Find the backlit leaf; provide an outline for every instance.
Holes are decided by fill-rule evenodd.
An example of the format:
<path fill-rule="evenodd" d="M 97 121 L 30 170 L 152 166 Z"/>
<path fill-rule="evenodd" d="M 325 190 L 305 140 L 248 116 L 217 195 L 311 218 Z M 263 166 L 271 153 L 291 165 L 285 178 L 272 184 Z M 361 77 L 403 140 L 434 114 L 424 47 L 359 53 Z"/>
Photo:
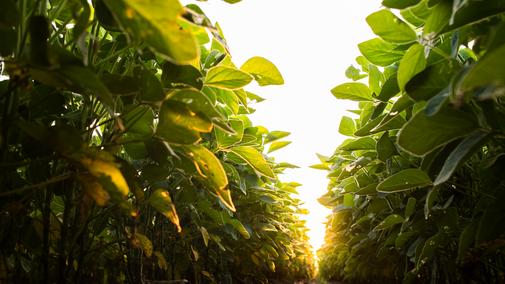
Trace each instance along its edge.
<path fill-rule="evenodd" d="M 236 155 L 240 158 L 246 162 L 256 171 L 262 175 L 275 180 L 275 175 L 271 169 L 267 164 L 262 154 L 253 148 L 244 146 L 238 146 L 240 147 L 235 147 L 230 150 L 230 152 Z"/>
<path fill-rule="evenodd" d="M 417 36 L 414 30 L 390 11 L 388 10 L 382 10 L 369 15 L 366 19 L 367 22 L 372 29 L 375 34 L 379 36 L 386 41 L 392 43 L 408 43 L 417 40 Z"/>
<path fill-rule="evenodd" d="M 362 83 L 345 83 L 332 89 L 331 92 L 337 99 L 346 99 L 354 101 L 373 101 L 373 97 L 372 97 L 370 89 L 366 85 Z"/>
<path fill-rule="evenodd" d="M 376 65 L 385 67 L 390 65 L 400 60 L 403 56 L 405 52 L 401 51 L 395 51 L 393 50 L 397 45 L 385 42 L 379 38 L 375 38 L 358 44 L 358 47 L 363 56 L 372 63 Z"/>
<path fill-rule="evenodd" d="M 281 74 L 277 68 L 273 63 L 266 59 L 261 57 L 252 57 L 243 64 L 239 69 L 252 75 L 253 75 L 254 79 L 258 82 L 259 86 L 276 85 L 283 85 L 284 81 Z"/>
<path fill-rule="evenodd" d="M 212 68 L 208 70 L 207 76 L 205 80 L 205 84 L 216 87 L 231 90 L 239 89 L 249 84 L 253 79 L 253 77 L 247 73 L 231 67 L 221 66 L 217 66 Z"/>
<path fill-rule="evenodd" d="M 422 187 L 431 184 L 430 178 L 422 171 L 418 169 L 407 169 L 393 175 L 382 182 L 378 185 L 377 190 L 380 192 L 398 192 L 407 190 L 412 189 L 418 187 Z"/>
<path fill-rule="evenodd" d="M 172 223 L 176 225 L 179 233 L 181 232 L 181 228 L 179 222 L 179 218 L 176 211 L 174 204 L 173 204 L 168 192 L 162 189 L 158 189 L 152 193 L 149 199 L 149 204 L 157 210 L 168 218 Z"/>

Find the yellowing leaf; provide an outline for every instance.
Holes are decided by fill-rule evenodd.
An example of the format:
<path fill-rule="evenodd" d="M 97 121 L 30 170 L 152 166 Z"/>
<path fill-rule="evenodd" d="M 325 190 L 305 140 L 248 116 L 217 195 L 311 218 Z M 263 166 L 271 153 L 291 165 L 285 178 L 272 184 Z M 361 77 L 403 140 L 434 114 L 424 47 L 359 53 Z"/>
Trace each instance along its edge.
<path fill-rule="evenodd" d="M 119 169 L 119 165 L 115 161 L 114 157 L 106 151 L 102 151 L 95 149 L 86 149 L 80 151 L 65 153 L 66 158 L 72 163 L 87 170 L 103 187 L 108 193 L 113 202 L 117 204 L 124 209 L 130 212 L 134 217 L 136 213 L 132 205 L 125 201 L 124 198 L 129 192 L 129 188 L 125 179 Z"/>
<path fill-rule="evenodd" d="M 133 40 L 139 42 L 144 40 L 150 49 L 166 59 L 175 61 L 181 63 L 189 63 L 198 57 L 198 47 L 197 42 L 193 35 L 185 30 L 180 28 L 178 22 L 179 15 L 184 11 L 182 6 L 178 0 L 154 0 L 148 1 L 126 0 L 107 0 L 107 5 L 115 15 L 121 28 L 127 36 L 133 36 Z"/>
<path fill-rule="evenodd" d="M 253 57 L 246 61 L 239 69 L 252 75 L 257 82 L 260 86 L 275 85 L 283 85 L 284 83 L 283 77 L 277 68 L 273 63 L 266 59 L 261 57 Z"/>
<path fill-rule="evenodd" d="M 83 173 L 76 174 L 76 178 L 81 185 L 86 195 L 90 197 L 100 206 L 105 206 L 110 199 L 110 196 L 107 191 L 105 191 L 103 187 L 97 180 L 94 176 L 88 173 Z"/>
<path fill-rule="evenodd" d="M 174 204 L 173 204 L 168 192 L 162 189 L 157 189 L 159 190 L 154 191 L 150 197 L 149 202 L 154 208 L 167 217 L 177 226 L 179 234 L 181 231 L 181 226 L 180 228 L 179 218 L 176 211 Z"/>
<path fill-rule="evenodd" d="M 208 243 L 210 239 L 210 237 L 207 231 L 204 227 L 200 227 L 200 229 L 202 236 L 204 240 L 205 245 L 208 247 Z"/>
<path fill-rule="evenodd" d="M 253 77 L 247 73 L 231 67 L 221 66 L 217 66 L 210 69 L 209 70 L 204 84 L 216 87 L 230 90 L 234 90 L 239 89 L 249 84 L 253 79 Z"/>
<path fill-rule="evenodd" d="M 137 238 L 139 239 L 145 254 L 148 258 L 150 258 L 153 252 L 153 247 L 152 242 L 145 236 L 140 234 L 136 234 Z"/>
<path fill-rule="evenodd" d="M 199 132 L 210 132 L 213 126 L 210 118 L 202 112 L 195 113 L 188 109 L 186 103 L 174 100 L 167 100 L 161 105 L 159 116 L 159 123 L 155 134 L 170 143 L 181 145 L 182 144 L 192 144 L 200 141 L 200 137 Z"/>
<path fill-rule="evenodd" d="M 157 251 L 154 252 L 154 253 L 157 259 L 158 266 L 162 269 L 165 270 L 169 269 L 165 258 L 161 252 Z"/>
<path fill-rule="evenodd" d="M 192 158 L 197 169 L 204 179 L 201 180 L 208 190 L 219 196 L 222 202 L 231 210 L 235 212 L 235 207 L 232 201 L 230 190 L 225 189 L 228 184 L 228 179 L 225 171 L 221 163 L 210 150 L 200 145 L 196 145 L 183 145 L 182 147 L 188 154 Z"/>

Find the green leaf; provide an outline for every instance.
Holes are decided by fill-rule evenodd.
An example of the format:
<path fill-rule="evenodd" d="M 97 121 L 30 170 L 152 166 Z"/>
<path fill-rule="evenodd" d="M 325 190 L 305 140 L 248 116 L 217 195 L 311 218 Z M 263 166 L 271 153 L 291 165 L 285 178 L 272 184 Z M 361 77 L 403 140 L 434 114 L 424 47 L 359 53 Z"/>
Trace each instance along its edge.
<path fill-rule="evenodd" d="M 341 146 L 336 150 L 340 150 L 347 151 L 364 150 L 375 150 L 376 146 L 376 142 L 373 138 L 369 137 L 364 137 L 366 138 L 361 138 Z"/>
<path fill-rule="evenodd" d="M 49 71 L 44 69 L 29 68 L 31 75 L 38 81 L 50 86 L 64 88 L 66 88 L 71 91 L 79 93 L 84 92 L 92 94 L 96 97 L 107 107 L 111 108 L 113 105 L 113 100 L 112 95 L 105 85 L 98 79 L 93 71 L 84 67 L 76 65 L 66 65 L 53 71 Z"/>
<path fill-rule="evenodd" d="M 227 105 L 233 113 L 235 115 L 237 115 L 239 110 L 239 100 L 237 96 L 234 91 L 223 89 L 218 88 L 214 88 L 212 89 L 217 96 L 218 101 Z"/>
<path fill-rule="evenodd" d="M 408 200 L 405 212 L 405 217 L 408 218 L 411 216 L 414 211 L 416 203 L 417 200 L 415 198 L 411 197 Z"/>
<path fill-rule="evenodd" d="M 421 187 L 432 184 L 430 178 L 422 171 L 418 169 L 407 169 L 393 175 L 380 183 L 376 189 L 380 192 L 398 192 L 407 190 L 412 189 L 417 187 Z"/>
<path fill-rule="evenodd" d="M 369 88 L 365 84 L 361 83 L 345 83 L 332 89 L 331 92 L 337 99 L 346 99 L 354 101 L 374 101 Z"/>
<path fill-rule="evenodd" d="M 505 3 L 501 1 L 489 0 L 484 1 L 469 2 L 464 5 L 460 8 L 458 10 L 454 16 L 452 23 L 448 22 L 439 32 L 439 34 L 447 33 L 456 29 L 470 24 L 475 23 L 494 16 L 505 12 Z"/>
<path fill-rule="evenodd" d="M 404 9 L 414 6 L 418 5 L 421 1 L 422 0 L 383 0 L 382 5 L 389 8 Z"/>
<path fill-rule="evenodd" d="M 253 79 L 253 77 L 247 73 L 231 67 L 221 66 L 217 66 L 212 68 L 208 70 L 207 76 L 205 80 L 205 84 L 216 87 L 230 90 L 234 90 L 239 89 L 249 84 Z"/>
<path fill-rule="evenodd" d="M 173 60 L 180 63 L 188 63 L 198 58 L 198 47 L 197 42 L 193 35 L 184 29 L 180 29 L 178 22 L 179 15 L 184 11 L 182 6 L 178 0 L 155 0 L 148 2 L 139 2 L 135 0 L 122 0 L 118 1 L 106 0 L 107 5 L 110 9 L 123 32 L 129 36 L 133 37 L 132 40 L 138 43 L 144 41 L 149 47 L 154 52 L 168 60 Z"/>
<path fill-rule="evenodd" d="M 275 130 L 276 131 L 273 131 L 269 132 L 265 138 L 264 143 L 264 145 L 277 141 L 290 135 L 292 133 L 288 132 Z"/>
<path fill-rule="evenodd" d="M 461 235 L 459 241 L 457 263 L 460 263 L 461 259 L 466 255 L 468 250 L 474 242 L 479 226 L 479 220 L 477 219 L 472 222 L 466 226 Z"/>
<path fill-rule="evenodd" d="M 198 172 L 204 177 L 208 184 L 204 184 L 208 190 L 219 196 L 222 202 L 231 210 L 235 213 L 235 207 L 232 201 L 230 190 L 225 189 L 228 184 L 228 179 L 225 171 L 221 163 L 210 150 L 200 145 L 183 145 L 182 147 L 193 160 Z"/>
<path fill-rule="evenodd" d="M 203 211 L 210 217 L 218 224 L 222 226 L 225 225 L 225 222 L 223 217 L 221 213 L 216 210 L 212 209 L 212 204 L 207 200 L 202 200 L 198 202 L 198 208 L 202 211 Z"/>
<path fill-rule="evenodd" d="M 252 57 L 243 64 L 240 68 L 240 70 L 248 73 L 253 75 L 254 79 L 258 82 L 259 86 L 276 85 L 283 85 L 284 81 L 281 74 L 277 68 L 273 63 L 266 59 L 261 57 Z"/>
<path fill-rule="evenodd" d="M 212 121 L 202 112 L 195 113 L 189 110 L 185 103 L 174 100 L 167 100 L 161 106 L 159 114 L 159 122 L 156 131 L 156 135 L 166 141 L 178 145 L 195 143 L 201 140 L 199 132 L 210 132 L 212 129 Z"/>
<path fill-rule="evenodd" d="M 436 220 L 436 224 L 438 229 L 446 233 L 450 233 L 458 229 L 458 212 L 457 208 L 453 207 L 449 207 L 441 212 L 438 216 Z"/>
<path fill-rule="evenodd" d="M 403 232 L 402 234 L 398 235 L 398 236 L 395 242 L 395 246 L 397 250 L 400 250 L 403 245 L 413 236 L 417 233 L 413 232 Z"/>
<path fill-rule="evenodd" d="M 421 253 L 418 257 L 417 250 L 416 251 L 416 267 L 419 267 L 427 263 L 435 253 L 437 248 L 444 238 L 444 234 L 442 233 L 438 233 L 438 234 L 428 239 L 425 243 Z"/>
<path fill-rule="evenodd" d="M 449 179 L 456 170 L 460 167 L 478 151 L 483 148 L 481 147 L 486 143 L 493 137 L 493 133 L 487 130 L 482 129 L 474 132 L 463 140 L 454 150 L 450 155 L 445 162 L 443 167 L 436 179 L 434 185 L 442 184 Z"/>
<path fill-rule="evenodd" d="M 214 118 L 222 119 L 226 118 L 214 107 L 214 105 L 205 93 L 196 90 L 188 89 L 184 89 L 171 93 L 169 96 L 170 99 L 186 102 L 187 106 L 189 110 L 195 113 L 202 112 L 209 117 Z"/>
<path fill-rule="evenodd" d="M 217 141 L 220 148 L 226 148 L 232 146 L 237 143 L 241 141 L 243 136 L 244 130 L 244 124 L 242 120 L 236 119 L 230 119 L 229 122 L 230 127 L 237 133 L 235 134 L 230 134 L 220 129 L 216 128 L 215 129 Z"/>
<path fill-rule="evenodd" d="M 197 69 L 191 65 L 178 65 L 173 63 L 167 60 L 163 65 L 162 70 L 161 81 L 165 87 L 170 88 L 178 87 L 178 85 L 182 84 L 186 85 L 191 86 L 201 91 L 203 87 L 203 82 L 199 79 L 203 77 L 202 73 Z"/>
<path fill-rule="evenodd" d="M 374 214 L 376 214 L 381 211 L 385 209 L 389 209 L 389 207 L 388 202 L 384 199 L 380 198 L 382 199 L 376 199 L 372 201 L 368 207 L 368 211 Z"/>
<path fill-rule="evenodd" d="M 405 86 L 405 90 L 410 97 L 415 101 L 428 100 L 448 86 L 452 78 L 460 69 L 459 63 L 454 58 L 449 60 L 442 60 L 428 67 L 413 77 Z"/>
<path fill-rule="evenodd" d="M 351 118 L 346 116 L 343 116 L 340 122 L 339 128 L 338 130 L 340 134 L 348 136 L 355 136 L 353 135 L 356 130 L 354 119 Z"/>
<path fill-rule="evenodd" d="M 167 178 L 170 173 L 170 171 L 166 168 L 158 165 L 152 164 L 147 164 L 142 168 L 142 172 L 140 176 L 143 180 L 152 183 L 164 180 Z"/>
<path fill-rule="evenodd" d="M 423 34 L 426 38 L 427 35 L 432 33 L 437 34 L 448 24 L 452 14 L 453 4 L 451 1 L 441 1 L 432 11 L 426 22 L 423 30 Z"/>
<path fill-rule="evenodd" d="M 229 223 L 235 227 L 244 237 L 244 238 L 249 239 L 250 237 L 250 236 L 249 232 L 248 232 L 240 221 L 236 219 L 231 219 Z"/>
<path fill-rule="evenodd" d="M 266 203 L 275 204 L 278 202 L 273 198 L 267 195 L 262 195 L 258 197 L 259 199 L 260 200 Z"/>
<path fill-rule="evenodd" d="M 410 79 L 423 70 L 424 70 L 426 62 L 424 50 L 424 46 L 419 44 L 414 44 L 409 48 L 407 52 L 401 60 L 398 72 L 398 85 L 401 91 L 405 91 L 405 86 Z"/>
<path fill-rule="evenodd" d="M 274 151 L 276 151 L 285 147 L 292 143 L 291 141 L 281 141 L 279 142 L 275 142 L 271 144 L 267 153 L 269 154 L 270 153 Z"/>
<path fill-rule="evenodd" d="M 347 194 L 345 195 L 344 196 L 344 200 L 343 204 L 347 207 L 354 207 L 355 205 L 355 195 L 353 194 Z"/>
<path fill-rule="evenodd" d="M 414 105 L 415 103 L 407 94 L 403 94 L 393 105 L 390 112 L 392 113 L 396 112 L 400 112 Z"/>
<path fill-rule="evenodd" d="M 262 154 L 253 148 L 245 146 L 234 147 L 229 151 L 234 154 L 251 166 L 255 171 L 266 177 L 271 179 L 275 179 L 275 175 L 271 169 L 267 164 Z"/>
<path fill-rule="evenodd" d="M 389 131 L 388 133 L 387 131 L 382 134 L 381 138 L 377 141 L 376 148 L 376 149 L 378 156 L 377 158 L 384 163 L 386 163 L 388 159 L 397 154 L 398 153 L 396 148 L 394 144 L 389 137 Z"/>
<path fill-rule="evenodd" d="M 398 77 L 398 73 L 394 73 L 389 77 L 383 85 L 379 95 L 378 95 L 377 99 L 383 102 L 387 102 L 393 97 L 397 95 L 400 91 L 399 85 L 397 75 Z"/>
<path fill-rule="evenodd" d="M 386 41 L 392 43 L 408 43 L 417 40 L 417 36 L 415 32 L 410 26 L 394 15 L 391 11 L 387 10 L 382 10 L 369 15 L 366 19 L 367 22 L 372 29 L 375 34 L 379 36 Z"/>
<path fill-rule="evenodd" d="M 152 193 L 149 199 L 149 204 L 155 208 L 158 211 L 167 217 L 168 217 L 171 222 L 177 226 L 179 234 L 181 232 L 181 228 L 179 222 L 179 218 L 176 211 L 174 204 L 173 204 L 168 192 L 162 189 L 158 189 Z"/>
<path fill-rule="evenodd" d="M 375 38 L 358 44 L 358 48 L 365 58 L 374 64 L 383 67 L 388 66 L 398 61 L 403 58 L 404 52 L 402 51 L 396 51 L 392 50 L 398 45 L 388 43 L 379 38 Z"/>
<path fill-rule="evenodd" d="M 322 164 L 315 164 L 317 165 L 313 165 L 309 166 L 310 168 L 320 170 L 324 170 L 329 171 L 330 169 L 328 165 Z"/>
<path fill-rule="evenodd" d="M 161 83 L 159 80 L 149 69 L 142 65 L 134 67 L 134 75 L 140 83 L 141 97 L 142 101 L 153 102 L 158 102 L 166 100 L 166 95 L 164 91 Z"/>
<path fill-rule="evenodd" d="M 130 76 L 124 76 L 117 74 L 109 74 L 111 73 L 100 76 L 100 79 L 110 92 L 115 95 L 132 95 L 138 93 L 140 90 L 140 82 L 137 78 Z"/>
<path fill-rule="evenodd" d="M 498 83 L 505 86 L 505 72 L 502 67 L 505 62 L 505 45 L 503 45 L 490 52 L 485 54 L 484 57 L 471 67 L 469 71 L 465 75 L 463 81 L 461 85 L 462 90 L 467 90 L 472 88 L 481 87 L 493 83 Z"/>
<path fill-rule="evenodd" d="M 210 239 L 210 236 L 208 232 L 204 227 L 200 227 L 200 232 L 201 230 L 202 237 L 204 241 L 204 243 L 208 248 L 208 243 Z"/>
<path fill-rule="evenodd" d="M 364 187 L 365 188 L 359 190 L 353 193 L 356 195 L 369 195 L 374 194 L 379 192 L 375 189 L 377 189 L 378 183 L 375 183 L 368 185 Z"/>
<path fill-rule="evenodd" d="M 368 76 L 367 74 L 360 74 L 360 70 L 351 65 L 351 66 L 347 68 L 345 73 L 346 77 L 355 81 L 359 80 Z"/>
<path fill-rule="evenodd" d="M 433 186 L 429 191 L 427 196 L 426 201 L 424 208 L 424 211 L 425 219 L 428 219 L 430 215 L 432 208 L 437 197 L 440 186 Z"/>
<path fill-rule="evenodd" d="M 154 113 L 150 106 L 140 106 L 131 111 L 134 107 L 130 105 L 124 107 L 123 113 L 127 113 L 123 116 L 124 122 L 124 126 L 128 133 L 132 133 L 137 134 L 136 137 L 141 138 L 147 138 L 153 136 L 154 125 Z"/>
<path fill-rule="evenodd" d="M 391 214 L 393 215 L 390 215 L 383 221 L 377 226 L 373 229 L 373 231 L 382 230 L 382 229 L 386 229 L 395 225 L 401 223 L 405 221 L 405 219 L 399 215 L 395 214 Z"/>
<path fill-rule="evenodd" d="M 381 90 L 381 84 L 383 84 L 385 80 L 384 76 L 377 67 L 377 66 L 370 64 L 369 67 L 369 83 L 370 91 L 376 95 L 380 94 Z"/>
<path fill-rule="evenodd" d="M 422 111 L 416 114 L 403 128 L 399 133 L 397 142 L 400 147 L 406 151 L 415 155 L 420 156 L 424 155 L 443 145 L 448 143 L 456 139 L 467 135 L 479 128 L 479 123 L 475 118 L 462 111 L 449 107 L 443 107 L 437 114 L 428 117 Z"/>

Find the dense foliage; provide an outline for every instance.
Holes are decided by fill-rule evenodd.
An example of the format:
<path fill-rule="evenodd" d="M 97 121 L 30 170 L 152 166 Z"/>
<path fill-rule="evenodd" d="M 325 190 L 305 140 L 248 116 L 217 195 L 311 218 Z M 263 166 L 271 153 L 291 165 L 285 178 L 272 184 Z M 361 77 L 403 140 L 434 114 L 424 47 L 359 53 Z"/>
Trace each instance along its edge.
<path fill-rule="evenodd" d="M 497 0 L 468 1 L 452 0 L 383 0 L 385 9 L 372 14 L 365 19 L 378 37 L 359 44 L 362 55 L 357 58 L 359 68 L 352 66 L 347 69 L 346 76 L 354 81 L 368 78 L 368 85 L 358 82 L 345 83 L 331 90 L 335 98 L 359 101 L 359 110 L 350 110 L 360 118 L 342 117 L 338 132 L 349 137 L 336 150 L 331 157 L 320 157 L 323 163 L 312 167 L 329 171 L 328 193 L 319 199 L 320 203 L 334 209 L 327 222 L 326 243 L 318 253 L 320 274 L 323 279 L 343 279 L 353 283 L 505 283 L 505 277 L 505 206 L 504 174 L 505 166 L 505 103 L 504 99 L 505 21 L 505 1 Z"/>
<path fill-rule="evenodd" d="M 254 80 L 261 86 L 284 84 L 282 76 L 272 62 L 260 57 L 253 57 L 239 68 L 234 66 L 221 30 L 217 24 L 213 25 L 197 5 L 181 6 L 178 0 L 94 0 L 91 6 L 86 0 L 4 0 L 0 6 L 0 52 L 8 79 L 0 83 L 0 283 L 147 283 L 152 280 L 189 279 L 191 283 L 261 283 L 273 278 L 311 277 L 313 261 L 304 224 L 296 215 L 308 213 L 297 199 L 290 196 L 296 193 L 297 183 L 282 183 L 276 175 L 295 165 L 277 162 L 263 153 L 269 143 L 269 153 L 290 144 L 280 140 L 290 134 L 254 125 L 246 115 L 255 111 L 249 106 L 264 99 L 242 89 Z"/>

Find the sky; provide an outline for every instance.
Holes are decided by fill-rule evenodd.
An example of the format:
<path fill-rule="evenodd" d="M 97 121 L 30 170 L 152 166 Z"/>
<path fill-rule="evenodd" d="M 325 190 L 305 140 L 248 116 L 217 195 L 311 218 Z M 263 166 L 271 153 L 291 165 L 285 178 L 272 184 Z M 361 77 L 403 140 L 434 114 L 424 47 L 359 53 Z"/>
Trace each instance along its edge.
<path fill-rule="evenodd" d="M 301 169 L 288 169 L 280 176 L 281 182 L 297 182 L 304 185 L 296 189 L 301 194 L 297 197 L 305 202 L 304 208 L 310 209 L 311 214 L 300 217 L 306 220 L 311 244 L 316 251 L 323 243 L 326 217 L 332 212 L 316 202 L 318 198 L 327 192 L 327 172 L 309 168 L 308 166 L 321 163 L 315 153 L 331 156 L 334 151 L 346 137 L 338 133 L 339 122 L 343 115 L 354 117 L 345 109 L 357 109 L 357 102 L 337 100 L 329 91 L 338 85 L 351 81 L 345 75 L 345 70 L 352 64 L 358 68 L 355 58 L 360 55 L 357 45 L 362 42 L 375 37 L 365 20 L 368 15 L 381 9 L 381 0 L 356 0 L 352 1 L 334 0 L 244 0 L 235 4 L 229 4 L 219 0 L 211 0 L 204 2 L 181 0 L 182 4 L 198 4 L 213 23 L 218 22 L 228 43 L 234 64 L 239 67 L 250 58 L 256 56 L 264 57 L 275 64 L 283 76 L 285 84 L 281 86 L 273 86 L 259 87 L 255 82 L 244 88 L 268 100 L 251 106 L 257 111 L 249 116 L 255 126 L 260 125 L 266 127 L 269 131 L 278 130 L 291 132 L 291 135 L 281 141 L 293 141 L 290 145 L 269 155 L 279 162 L 286 162 L 298 165 Z"/>

